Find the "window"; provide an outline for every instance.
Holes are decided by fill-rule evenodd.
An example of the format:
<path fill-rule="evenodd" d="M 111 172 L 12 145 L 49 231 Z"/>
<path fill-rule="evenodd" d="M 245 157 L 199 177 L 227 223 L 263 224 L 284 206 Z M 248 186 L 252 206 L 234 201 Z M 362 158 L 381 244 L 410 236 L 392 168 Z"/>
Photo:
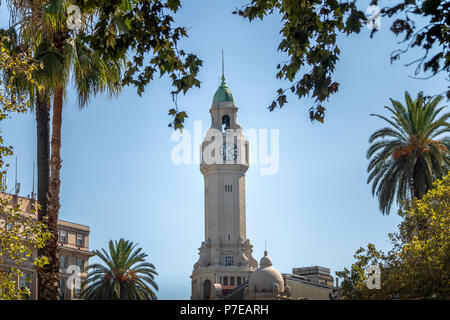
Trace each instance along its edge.
<path fill-rule="evenodd" d="M 233 256 L 226 256 L 226 258 L 225 265 L 228 266 L 232 266 L 233 264 Z"/>
<path fill-rule="evenodd" d="M 77 237 L 76 242 L 77 246 L 83 246 L 84 238 L 82 234 L 77 234 Z"/>
<path fill-rule="evenodd" d="M 67 231 L 63 230 L 61 230 L 60 233 L 60 241 L 63 243 L 67 243 Z"/>
<path fill-rule="evenodd" d="M 226 276 L 224 277 L 223 278 L 223 285 L 226 285 L 224 286 L 228 285 L 228 277 Z"/>
<path fill-rule="evenodd" d="M 80 269 L 80 272 L 84 272 L 84 260 L 79 258 L 77 258 L 77 265 Z"/>
<path fill-rule="evenodd" d="M 20 286 L 21 290 L 25 289 L 26 288 L 31 289 L 31 277 L 29 273 L 23 273 L 23 274 L 20 278 Z"/>
<path fill-rule="evenodd" d="M 205 280 L 203 284 L 203 300 L 208 300 L 210 299 L 211 287 L 212 285 L 210 280 Z"/>
<path fill-rule="evenodd" d="M 230 277 L 230 285 L 233 286 L 235 285 L 235 278 L 234 277 Z"/>
<path fill-rule="evenodd" d="M 66 268 L 67 266 L 66 256 L 61 255 L 60 258 L 60 267 L 62 268 Z"/>
<path fill-rule="evenodd" d="M 0 271 L 6 273 L 8 276 L 11 272 L 11 268 L 7 267 L 0 267 Z"/>
<path fill-rule="evenodd" d="M 20 278 L 20 288 L 21 290 L 25 290 L 26 288 L 31 291 L 31 277 L 29 273 L 23 273 L 23 274 Z M 29 300 L 30 299 L 30 295 L 28 293 L 25 297 L 25 299 Z"/>
<path fill-rule="evenodd" d="M 232 185 L 225 185 L 225 192 L 232 192 Z"/>
<path fill-rule="evenodd" d="M 79 295 L 80 297 L 82 292 L 81 288 L 76 288 L 75 291 L 75 295 L 79 297 Z"/>
<path fill-rule="evenodd" d="M 63 279 L 60 279 L 60 295 L 59 299 L 61 300 L 65 300 L 66 283 L 67 282 Z"/>
<path fill-rule="evenodd" d="M 227 129 L 230 129 L 230 117 L 228 115 L 224 115 L 222 118 L 222 132 L 225 133 Z"/>

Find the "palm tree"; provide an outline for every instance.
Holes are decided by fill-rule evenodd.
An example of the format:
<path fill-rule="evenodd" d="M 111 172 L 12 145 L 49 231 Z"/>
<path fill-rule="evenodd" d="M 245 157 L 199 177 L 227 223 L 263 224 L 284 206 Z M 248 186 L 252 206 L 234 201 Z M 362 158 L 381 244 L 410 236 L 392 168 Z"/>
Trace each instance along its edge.
<path fill-rule="evenodd" d="M 69 74 L 73 74 L 73 81 L 78 98 L 78 105 L 81 109 L 88 104 L 91 98 L 99 93 L 107 92 L 110 97 L 118 95 L 121 90 L 120 80 L 123 61 L 105 61 L 95 52 L 91 52 L 79 37 L 73 37 L 70 42 L 66 43 L 68 39 L 63 40 L 53 40 L 52 46 L 57 50 L 52 52 L 49 64 L 57 66 L 55 72 L 57 76 L 52 75 L 53 79 L 50 82 L 53 93 L 53 110 L 51 139 L 50 172 L 47 202 L 47 210 L 48 224 L 55 237 L 49 241 L 44 249 L 52 259 L 54 263 L 44 266 L 44 272 L 55 274 L 59 271 L 59 263 L 57 259 L 57 223 L 59 214 L 60 202 L 59 193 L 60 195 L 61 147 L 62 110 Z M 45 296 L 57 299 L 58 293 L 54 291 Z M 55 41 L 61 41 L 65 44 L 54 43 Z M 41 288 L 49 288 L 43 284 Z"/>
<path fill-rule="evenodd" d="M 36 59 L 42 63 L 43 67 L 35 76 L 44 89 L 39 91 L 34 88 L 17 88 L 28 93 L 35 102 L 37 129 L 38 189 L 38 200 L 40 207 L 38 214 L 39 220 L 45 222 L 53 237 L 47 241 L 46 245 L 38 254 L 48 257 L 50 262 L 40 270 L 38 277 L 39 291 L 39 299 L 58 299 L 58 287 L 59 269 L 57 224 L 60 206 L 59 199 L 60 190 L 62 109 L 69 76 L 73 74 L 73 82 L 78 95 L 78 104 L 81 109 L 87 105 L 91 98 L 101 92 L 108 92 L 110 96 L 117 95 L 121 90 L 120 82 L 122 66 L 124 61 L 104 61 L 96 52 L 92 52 L 82 40 L 79 33 L 69 33 L 66 25 L 68 1 L 56 1 L 27 0 L 15 1 L 10 1 L 14 19 L 19 22 L 12 27 L 19 30 L 18 47 L 23 46 L 31 49 Z M 50 98 L 53 94 L 53 112 L 50 144 Z"/>
<path fill-rule="evenodd" d="M 37 199 L 39 204 L 38 215 L 38 220 L 47 226 L 53 237 L 48 239 L 45 247 L 38 249 L 38 255 L 49 257 L 49 263 L 38 274 L 38 299 L 57 299 L 58 295 L 59 271 L 57 224 L 57 219 L 51 219 L 48 213 L 48 200 L 50 180 L 50 120 L 51 104 L 50 100 L 52 89 L 48 82 L 49 70 L 51 60 L 48 54 L 39 53 L 45 39 L 43 30 L 45 26 L 42 22 L 42 6 L 38 6 L 38 1 L 10 2 L 13 20 L 17 18 L 21 22 L 13 25 L 5 33 L 10 37 L 13 50 L 18 51 L 30 49 L 37 61 L 41 62 L 43 69 L 36 72 L 32 77 L 41 85 L 41 89 L 28 85 L 30 83 L 17 77 L 14 86 L 19 94 L 28 94 L 36 115 L 37 143 L 37 172 L 38 176 L 37 187 Z M 19 29 L 19 36 L 16 32 L 15 28 Z"/>
<path fill-rule="evenodd" d="M 94 253 L 106 264 L 94 264 L 89 266 L 86 270 L 93 270 L 88 273 L 88 277 L 83 285 L 88 287 L 82 292 L 82 297 L 87 300 L 157 300 L 156 295 L 152 288 L 158 291 L 158 287 L 154 279 L 154 275 L 157 275 L 154 265 L 145 261 L 147 254 L 141 253 L 142 248 L 135 249 L 137 245 L 123 238 L 118 241 L 109 240 L 109 255 L 103 248 L 101 252 L 95 249 Z"/>
<path fill-rule="evenodd" d="M 432 99 L 425 99 L 421 92 L 413 102 L 408 92 L 405 92 L 406 107 L 397 101 L 390 99 L 393 107 L 384 107 L 392 113 L 390 119 L 381 115 L 371 114 L 386 121 L 390 126 L 381 129 L 372 134 L 369 140 L 371 145 L 367 152 L 367 157 L 370 161 L 367 169 L 369 174 L 367 183 L 372 182 L 372 195 L 377 196 L 379 201 L 379 207 L 383 214 L 388 214 L 395 197 L 398 204 L 415 198 L 421 198 L 432 186 L 433 181 L 446 175 L 450 168 L 450 140 L 448 136 L 438 139 L 444 134 L 450 132 L 450 124 L 446 121 L 450 118 L 450 113 L 439 114 L 445 107 L 437 107 L 443 97 L 439 96 Z"/>

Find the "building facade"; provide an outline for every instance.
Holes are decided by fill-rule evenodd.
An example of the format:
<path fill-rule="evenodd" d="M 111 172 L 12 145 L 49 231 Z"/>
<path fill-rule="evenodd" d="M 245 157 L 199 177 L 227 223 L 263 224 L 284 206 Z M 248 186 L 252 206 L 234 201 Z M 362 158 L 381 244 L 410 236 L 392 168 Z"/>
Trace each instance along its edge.
<path fill-rule="evenodd" d="M 338 290 L 333 284 L 333 282 L 327 284 L 295 274 L 283 274 L 273 267 L 271 259 L 265 251 L 260 263 L 260 267 L 253 272 L 248 281 L 226 293 L 222 293 L 220 289 L 220 285 L 216 284 L 212 293 L 212 299 L 217 300 L 332 300 L 339 299 Z"/>
<path fill-rule="evenodd" d="M 58 219 L 59 252 L 60 264 L 60 282 L 61 300 L 76 300 L 80 299 L 81 289 L 69 283 L 69 279 L 73 279 L 74 270 L 80 270 L 80 281 L 82 282 L 86 279 L 87 275 L 86 269 L 88 265 L 89 258 L 95 255 L 89 249 L 89 238 L 90 230 L 89 226 L 79 224 Z M 32 262 L 37 255 L 37 252 L 33 252 L 29 262 L 25 262 L 21 269 L 24 276 L 17 279 L 17 285 L 22 288 L 26 286 L 31 290 L 30 300 L 37 300 L 37 274 L 33 267 Z M 20 205 L 20 212 L 31 216 L 33 220 L 38 220 L 35 209 L 38 203 L 32 199 L 4 193 L 0 193 L 0 198 L 8 200 L 11 206 Z M 8 271 L 9 265 L 5 262 L 0 267 L 4 270 Z M 0 229 L 5 227 L 4 222 L 0 220 Z"/>
<path fill-rule="evenodd" d="M 210 299 L 214 284 L 219 284 L 224 292 L 231 290 L 248 280 L 251 273 L 257 268 L 258 264 L 252 255 L 252 246 L 246 236 L 245 174 L 249 167 L 249 143 L 245 139 L 241 127 L 237 122 L 237 108 L 230 90 L 226 85 L 225 78 L 222 72 L 222 82 L 215 94 L 210 110 L 211 116 L 211 125 L 201 146 L 201 159 L 200 170 L 204 177 L 205 211 L 205 239 L 199 250 L 199 258 L 195 265 L 191 276 L 192 284 L 192 290 L 191 299 Z"/>
<path fill-rule="evenodd" d="M 332 286 L 334 285 L 334 280 L 332 276 L 330 274 L 330 269 L 325 267 L 317 266 L 313 266 L 309 267 L 293 268 L 293 272 L 292 270 L 293 275 L 303 276 L 304 277 L 308 280 L 314 283 L 323 285 Z"/>

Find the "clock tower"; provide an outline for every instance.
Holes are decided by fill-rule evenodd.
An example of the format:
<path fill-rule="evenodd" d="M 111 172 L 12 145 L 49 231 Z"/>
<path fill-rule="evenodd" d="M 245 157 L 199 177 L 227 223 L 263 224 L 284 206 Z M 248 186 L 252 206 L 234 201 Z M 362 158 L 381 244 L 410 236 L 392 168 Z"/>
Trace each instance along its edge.
<path fill-rule="evenodd" d="M 252 246 L 246 236 L 245 174 L 249 167 L 249 143 L 245 139 L 241 127 L 237 122 L 237 108 L 232 94 L 226 84 L 223 69 L 223 56 L 222 59 L 222 77 L 221 84 L 215 93 L 210 111 L 211 115 L 211 125 L 201 146 L 201 159 L 200 170 L 204 177 L 205 211 L 205 238 L 199 249 L 199 260 L 195 263 L 192 275 L 192 292 L 191 299 L 210 299 L 213 293 L 221 289 L 224 293 L 248 280 L 249 276 L 257 267 L 257 262 L 252 256 Z"/>

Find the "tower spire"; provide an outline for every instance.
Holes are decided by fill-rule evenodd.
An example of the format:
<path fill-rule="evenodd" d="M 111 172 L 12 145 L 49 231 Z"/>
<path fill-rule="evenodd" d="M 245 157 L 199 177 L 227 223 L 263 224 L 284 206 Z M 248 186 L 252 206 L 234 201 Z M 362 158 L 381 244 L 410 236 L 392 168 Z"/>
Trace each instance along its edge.
<path fill-rule="evenodd" d="M 224 69 L 224 51 L 222 48 L 222 76 L 221 80 L 222 80 L 221 84 L 224 85 L 225 85 Z"/>
<path fill-rule="evenodd" d="M 222 48 L 222 73 L 219 87 L 214 95 L 213 102 L 213 103 L 224 102 L 233 102 L 234 104 L 234 99 L 231 92 L 228 87 L 226 83 L 224 72 L 224 51 Z"/>

